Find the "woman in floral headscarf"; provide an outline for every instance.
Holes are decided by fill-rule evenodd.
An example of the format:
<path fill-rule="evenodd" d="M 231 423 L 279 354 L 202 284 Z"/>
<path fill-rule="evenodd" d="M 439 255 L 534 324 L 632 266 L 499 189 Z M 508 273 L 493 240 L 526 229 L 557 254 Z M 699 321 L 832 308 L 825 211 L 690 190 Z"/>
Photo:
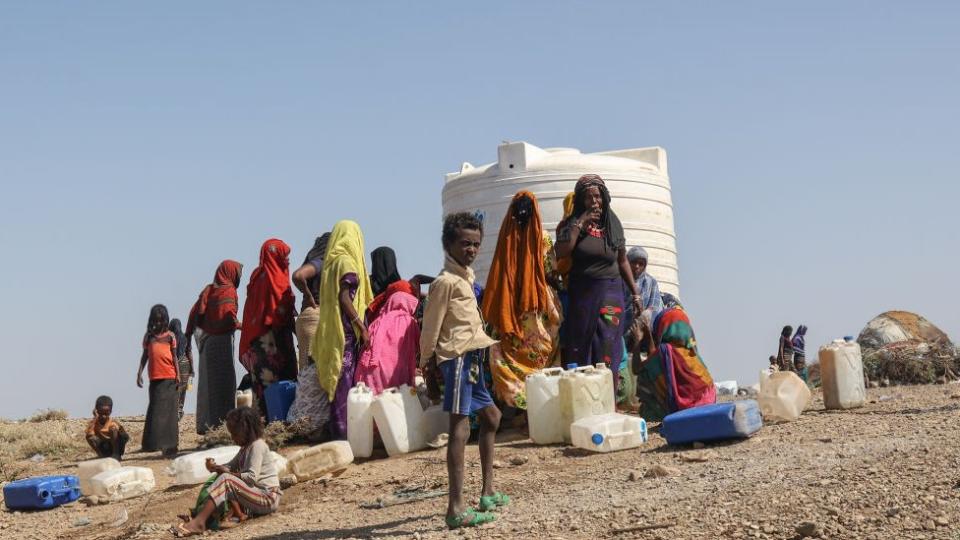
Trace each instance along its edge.
<path fill-rule="evenodd" d="M 289 269 L 290 247 L 280 239 L 270 239 L 263 244 L 260 254 L 260 264 L 251 275 L 243 311 L 239 351 L 241 364 L 245 367 L 251 376 L 252 387 L 260 405 L 261 412 L 265 412 L 264 389 L 272 383 L 283 380 L 296 380 L 298 371 L 294 338 L 295 301 L 290 282 Z"/>
<path fill-rule="evenodd" d="M 505 406 L 526 409 L 525 381 L 526 376 L 553 363 L 558 352 L 558 333 L 561 320 L 560 305 L 555 292 L 547 283 L 548 267 L 553 267 L 551 238 L 543 232 L 537 200 L 531 192 L 521 191 L 515 195 L 501 227 L 482 303 L 482 309 L 485 320 L 493 329 L 493 337 L 499 341 L 490 348 L 490 367 L 495 395 Z"/>
<path fill-rule="evenodd" d="M 569 275 L 569 303 L 563 359 L 564 364 L 575 363 L 582 366 L 603 363 L 612 370 L 615 393 L 619 382 L 618 372 L 623 353 L 620 325 L 624 310 L 623 287 L 627 287 L 637 312 L 641 311 L 639 295 L 626 254 L 624 231 L 620 221 L 610 206 L 611 198 L 604 181 L 597 175 L 590 174 L 579 178 L 574 191 L 574 208 L 572 214 L 558 226 L 558 238 L 555 250 L 558 258 L 572 257 L 572 264 Z"/>

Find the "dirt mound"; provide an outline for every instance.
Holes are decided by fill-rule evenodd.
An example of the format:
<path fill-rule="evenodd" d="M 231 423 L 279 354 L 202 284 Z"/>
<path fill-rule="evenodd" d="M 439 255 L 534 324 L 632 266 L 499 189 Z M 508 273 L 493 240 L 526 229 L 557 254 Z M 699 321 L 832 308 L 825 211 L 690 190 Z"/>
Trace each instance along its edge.
<path fill-rule="evenodd" d="M 928 384 L 957 379 L 960 374 L 960 354 L 945 333 L 920 315 L 903 311 L 889 311 L 871 320 L 860 334 L 858 341 L 863 351 L 864 371 L 868 379 L 876 381 L 888 380 L 892 382 L 908 384 Z"/>

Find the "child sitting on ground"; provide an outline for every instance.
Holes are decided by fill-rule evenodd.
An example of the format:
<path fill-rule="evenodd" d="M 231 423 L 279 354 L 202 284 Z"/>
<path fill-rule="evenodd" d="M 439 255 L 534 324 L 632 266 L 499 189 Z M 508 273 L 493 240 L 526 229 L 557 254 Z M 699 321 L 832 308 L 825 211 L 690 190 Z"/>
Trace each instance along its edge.
<path fill-rule="evenodd" d="M 473 288 L 474 274 L 470 266 L 475 259 L 482 240 L 482 222 L 470 212 L 447 215 L 443 228 L 442 241 L 446 254 L 444 270 L 431 285 L 425 310 L 420 344 L 422 360 L 429 380 L 438 369 L 442 373 L 444 384 L 443 409 L 450 413 L 449 441 L 447 451 L 447 465 L 449 480 L 449 498 L 445 521 L 449 528 L 473 527 L 494 521 L 495 517 L 490 511 L 509 503 L 509 497 L 493 490 L 493 468 L 495 435 L 500 423 L 501 414 L 480 378 L 482 351 L 496 342 L 486 334 Z M 463 496 L 464 460 L 465 445 L 470 434 L 469 415 L 476 412 L 480 422 L 479 442 L 483 484 L 478 510 L 465 507 Z"/>
<path fill-rule="evenodd" d="M 281 493 L 278 472 L 272 455 L 263 437 L 263 426 L 259 414 L 251 407 L 239 407 L 229 412 L 226 418 L 226 425 L 233 441 L 242 448 L 230 462 L 223 466 L 217 465 L 211 458 L 206 461 L 206 468 L 217 477 L 205 486 L 206 496 L 202 495 L 192 519 L 179 523 L 171 529 L 176 537 L 185 537 L 203 534 L 209 525 L 217 524 L 219 528 L 227 528 L 247 519 L 248 515 L 266 515 L 278 510 Z"/>
<path fill-rule="evenodd" d="M 129 436 L 118 422 L 111 418 L 113 403 L 111 397 L 103 395 L 97 398 L 93 412 L 93 417 L 86 430 L 86 440 L 98 457 L 103 458 L 112 457 L 118 461 L 122 459 Z"/>

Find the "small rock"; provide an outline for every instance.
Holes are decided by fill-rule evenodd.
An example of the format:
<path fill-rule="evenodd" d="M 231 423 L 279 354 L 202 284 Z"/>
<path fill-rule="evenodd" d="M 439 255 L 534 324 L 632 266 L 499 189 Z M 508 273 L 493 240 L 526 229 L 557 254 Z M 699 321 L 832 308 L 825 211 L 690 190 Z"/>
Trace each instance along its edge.
<path fill-rule="evenodd" d="M 880 382 L 880 386 L 883 387 L 889 387 L 890 385 L 890 380 L 886 378 Z"/>
<path fill-rule="evenodd" d="M 505 464 L 501 461 L 499 460 L 495 460 L 492 465 L 494 469 L 500 469 L 505 468 Z"/>
<path fill-rule="evenodd" d="M 886 510 L 886 513 L 887 517 L 895 517 L 899 515 L 901 511 L 899 507 L 891 507 Z"/>
<path fill-rule="evenodd" d="M 510 459 L 510 463 L 515 466 L 521 466 L 529 462 L 529 458 L 525 456 L 515 456 Z"/>
<path fill-rule="evenodd" d="M 838 516 L 840 513 L 839 509 L 838 509 L 834 507 L 829 507 L 827 508 L 826 509 L 826 513 L 831 516 Z"/>
<path fill-rule="evenodd" d="M 421 534 L 418 532 L 414 532 L 413 536 L 414 540 L 421 540 Z"/>
<path fill-rule="evenodd" d="M 695 449 L 701 449 L 705 448 L 706 445 L 703 443 L 698 441 L 693 443 L 692 446 Z"/>
<path fill-rule="evenodd" d="M 681 460 L 685 462 L 692 463 L 704 463 L 709 461 L 714 455 L 709 452 L 689 452 L 680 455 Z"/>
<path fill-rule="evenodd" d="M 804 522 L 796 526 L 795 531 L 799 534 L 801 538 L 811 538 L 816 537 L 820 535 L 820 530 L 819 526 L 815 523 L 811 522 Z"/>
<path fill-rule="evenodd" d="M 937 526 L 945 527 L 949 526 L 949 521 L 945 516 L 941 516 L 936 518 L 935 519 L 934 521 Z"/>
<path fill-rule="evenodd" d="M 661 478 L 675 476 L 679 475 L 680 471 L 677 469 L 658 464 L 645 471 L 645 478 Z"/>
<path fill-rule="evenodd" d="M 633 470 L 635 471 L 630 471 L 629 475 L 628 476 L 628 480 L 634 482 L 639 480 L 643 477 L 643 473 Z"/>
<path fill-rule="evenodd" d="M 935 521 L 933 520 L 928 520 L 923 524 L 923 528 L 928 531 L 935 530 L 937 526 Z"/>
<path fill-rule="evenodd" d="M 878 382 L 876 381 L 870 381 L 868 385 L 870 389 L 871 388 L 879 388 L 880 386 Z"/>
<path fill-rule="evenodd" d="M 818 439 L 820 443 L 832 443 L 833 441 L 833 439 L 828 437 L 826 437 Z"/>

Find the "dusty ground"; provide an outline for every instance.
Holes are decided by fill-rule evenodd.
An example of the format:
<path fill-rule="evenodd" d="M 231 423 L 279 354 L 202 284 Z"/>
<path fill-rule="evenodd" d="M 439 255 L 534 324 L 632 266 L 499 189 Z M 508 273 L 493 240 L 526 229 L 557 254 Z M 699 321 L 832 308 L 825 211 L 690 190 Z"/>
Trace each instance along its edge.
<path fill-rule="evenodd" d="M 211 535 L 224 540 L 259 538 L 286 540 L 305 538 L 618 538 L 669 539 L 720 538 L 797 538 L 797 527 L 808 521 L 821 538 L 891 539 L 896 538 L 960 539 L 960 385 L 872 389 L 868 406 L 845 412 L 825 412 L 819 398 L 798 422 L 766 426 L 754 438 L 736 443 L 710 445 L 704 449 L 670 447 L 656 434 L 645 448 L 612 454 L 587 454 L 566 447 L 536 447 L 516 433 L 504 433 L 496 451 L 504 466 L 497 470 L 497 486 L 515 499 L 496 522 L 477 530 L 453 533 L 444 530 L 441 518 L 445 503 L 443 498 L 374 510 L 360 509 L 359 503 L 374 500 L 406 486 L 425 485 L 429 490 L 445 487 L 444 451 L 432 450 L 392 459 L 379 459 L 356 464 L 338 479 L 301 484 L 286 490 L 278 514 L 253 520 L 239 529 Z M 150 497 L 92 508 L 80 503 L 42 513 L 0 513 L 0 538 L 120 539 L 170 538 L 164 529 L 194 500 L 197 488 L 172 488 L 163 468 L 169 463 L 156 455 L 131 454 L 129 462 L 156 470 L 159 487 Z M 18 463 L 32 474 L 77 471 L 73 462 L 50 460 L 40 464 Z M 468 491 L 476 495 L 479 481 L 477 447 L 468 447 Z M 674 470 L 668 478 L 644 478 L 644 473 L 659 464 Z M 663 529 L 619 533 L 618 528 L 663 524 Z M 120 526 L 110 525 L 124 509 L 130 518 Z M 189 433 L 190 419 L 184 419 L 184 431 Z M 187 448 L 196 439 L 185 434 Z M 141 426 L 128 419 L 132 432 Z"/>

